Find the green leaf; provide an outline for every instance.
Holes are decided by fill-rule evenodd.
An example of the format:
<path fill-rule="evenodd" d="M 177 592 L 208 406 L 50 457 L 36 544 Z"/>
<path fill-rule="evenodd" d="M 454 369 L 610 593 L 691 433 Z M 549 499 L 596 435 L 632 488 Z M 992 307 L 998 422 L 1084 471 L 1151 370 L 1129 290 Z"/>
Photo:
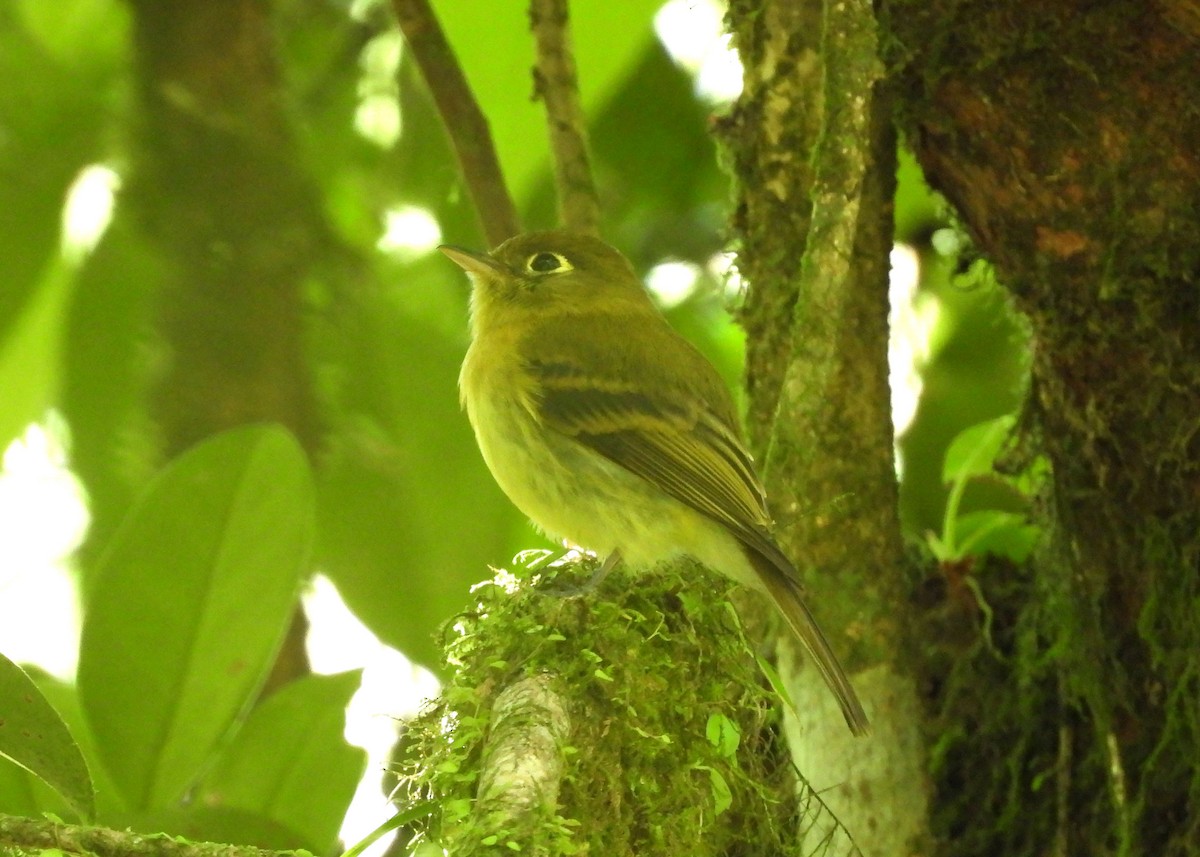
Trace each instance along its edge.
<path fill-rule="evenodd" d="M 65 321 L 61 406 L 71 428 L 71 465 L 86 485 L 92 518 L 81 568 L 81 589 L 90 594 L 97 553 L 110 540 L 132 504 L 134 497 L 151 479 L 157 440 L 147 414 L 148 384 L 146 361 L 157 308 L 155 285 L 168 276 L 160 252 L 136 230 L 132 213 L 119 208 L 104 238 L 80 270 Z"/>
<path fill-rule="evenodd" d="M 180 456 L 149 483 L 103 553 L 83 628 L 78 679 L 82 704 L 103 761 L 133 810 L 169 805 L 178 799 L 199 774 L 215 745 L 250 701 L 270 667 L 295 606 L 298 589 L 308 567 L 313 527 L 313 486 L 304 454 L 291 436 L 277 426 L 251 426 L 220 434 Z"/>
<path fill-rule="evenodd" d="M 71 288 L 73 279 L 59 252 L 65 194 L 82 167 L 112 149 L 106 140 L 112 126 L 112 85 L 116 78 L 115 56 L 96 49 L 104 34 L 114 34 L 109 22 L 127 21 L 129 12 L 106 0 L 67 0 L 51 3 L 23 0 L 0 5 L 0 119 L 4 142 L 0 147 L 0 338 L 0 449 L 31 420 L 40 418 L 56 392 L 64 299 Z M 59 54 L 48 42 L 71 17 L 87 41 L 88 50 Z M 85 4 L 97 12 L 82 23 L 77 14 Z M 109 44 L 124 46 L 124 41 L 114 37 Z M 124 85 L 127 63 L 120 66 Z"/>
<path fill-rule="evenodd" d="M 127 829 L 147 834 L 166 834 L 182 841 L 220 843 L 251 846 L 272 851 L 297 851 L 296 857 L 305 857 L 303 838 L 296 832 L 287 830 L 273 820 L 251 813 L 227 807 L 208 807 L 194 804 L 183 806 L 155 808 L 142 812 L 116 814 L 105 822 L 115 829 Z"/>
<path fill-rule="evenodd" d="M 735 755 L 740 743 L 740 731 L 736 723 L 723 714 L 717 712 L 709 716 L 706 726 L 706 738 L 722 757 L 730 758 Z"/>
<path fill-rule="evenodd" d="M 994 462 L 1015 423 L 1015 416 L 1007 414 L 998 418 L 974 425 L 960 432 L 949 445 L 945 454 L 943 466 L 943 481 L 948 484 L 963 482 L 973 477 L 984 476 L 992 472 Z"/>
<path fill-rule="evenodd" d="M 83 821 L 89 821 L 94 813 L 94 790 L 86 763 L 80 750 L 62 719 L 27 674 L 9 659 L 0 654 L 0 754 L 37 776 L 62 796 Z"/>
<path fill-rule="evenodd" d="M 34 817 L 44 809 L 35 792 L 34 785 L 36 778 L 23 768 L 0 755 L 0 813 L 17 816 Z"/>
<path fill-rule="evenodd" d="M 359 841 L 345 850 L 340 857 L 359 857 L 368 847 L 388 833 L 431 815 L 438 807 L 438 803 L 432 800 L 419 802 L 410 805 L 405 810 L 398 812 Z"/>
<path fill-rule="evenodd" d="M 119 792 L 113 784 L 112 779 L 97 753 L 95 741 L 83 716 L 77 686 L 46 674 L 34 673 L 32 677 L 43 694 L 63 719 L 79 747 L 89 768 L 96 795 L 95 818 L 105 823 L 111 815 L 124 809 Z M 43 796 L 42 812 L 47 810 L 61 814 L 64 810 L 46 803 Z"/>
<path fill-rule="evenodd" d="M 724 776 L 716 769 L 706 766 L 697 766 L 702 770 L 707 771 L 710 781 L 710 790 L 714 804 L 715 814 L 719 815 L 728 810 L 732 805 L 732 792 Z"/>
<path fill-rule="evenodd" d="M 981 556 L 988 553 L 1007 558 L 1016 563 L 1024 562 L 1033 550 L 1041 533 L 1041 529 L 1030 523 L 1025 515 L 1016 513 L 994 510 L 982 510 L 961 515 L 957 521 L 960 556 L 968 555 Z"/>
<path fill-rule="evenodd" d="M 198 787 L 197 802 L 210 807 L 226 806 L 267 818 L 300 835 L 307 849 L 319 854 L 332 851 L 342 820 L 366 765 L 366 753 L 344 742 L 345 709 L 361 682 L 361 670 L 330 676 L 306 676 L 280 689 L 255 708 Z"/>

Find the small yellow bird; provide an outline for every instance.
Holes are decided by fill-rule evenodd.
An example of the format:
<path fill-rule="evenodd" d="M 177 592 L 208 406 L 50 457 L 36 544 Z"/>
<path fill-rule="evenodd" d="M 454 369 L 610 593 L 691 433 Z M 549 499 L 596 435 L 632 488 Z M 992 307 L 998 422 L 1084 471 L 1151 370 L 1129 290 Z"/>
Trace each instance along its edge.
<path fill-rule="evenodd" d="M 638 568 L 685 554 L 738 581 L 767 593 L 814 660 L 855 735 L 868 734 L 870 725 L 857 695 L 805 603 L 796 570 L 773 539 L 763 490 L 742 440 L 731 396 L 711 363 L 666 323 L 628 261 L 616 250 L 592 236 L 559 230 L 520 234 L 486 255 L 447 245 L 440 249 L 472 278 L 471 341 L 460 375 L 460 394 L 484 458 L 499 485 L 517 507 L 547 534 Z"/>

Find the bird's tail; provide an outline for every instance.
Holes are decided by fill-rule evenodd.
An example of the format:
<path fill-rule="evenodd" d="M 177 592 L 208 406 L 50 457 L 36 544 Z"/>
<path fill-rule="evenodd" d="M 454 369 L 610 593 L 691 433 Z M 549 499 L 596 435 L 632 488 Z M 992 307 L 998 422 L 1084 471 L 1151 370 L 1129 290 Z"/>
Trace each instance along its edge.
<path fill-rule="evenodd" d="M 857 737 L 870 734 L 870 724 L 860 701 L 824 634 L 803 600 L 800 585 L 793 576 L 795 572 L 789 567 L 787 572 L 782 571 L 771 559 L 752 549 L 746 552 L 765 589 L 777 606 L 791 630 L 807 650 L 826 684 L 836 697 L 849 728 Z"/>

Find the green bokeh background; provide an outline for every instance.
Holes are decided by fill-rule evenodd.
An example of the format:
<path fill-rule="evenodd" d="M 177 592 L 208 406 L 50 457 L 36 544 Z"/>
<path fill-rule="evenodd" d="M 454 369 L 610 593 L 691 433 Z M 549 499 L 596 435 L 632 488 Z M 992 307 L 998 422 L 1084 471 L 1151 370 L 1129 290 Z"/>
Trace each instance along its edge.
<path fill-rule="evenodd" d="M 482 245 L 446 140 L 418 75 L 406 58 L 384 83 L 369 58 L 395 50 L 400 40 L 382 6 L 354 21 L 343 4 L 280 2 L 274 16 L 283 90 L 306 173 L 339 237 L 365 261 L 351 276 L 315 270 L 311 287 L 311 357 L 328 431 L 318 467 L 319 561 L 373 630 L 423 663 L 434 662 L 433 629 L 462 605 L 466 587 L 521 548 L 541 543 L 495 488 L 483 467 L 457 404 L 456 375 L 466 343 L 467 284 L 459 271 L 434 253 L 407 259 L 375 251 L 387 208 L 411 204 L 434 213 L 448 242 Z M 0 9 L 0 112 L 5 128 L 0 169 L 0 442 L 5 444 L 51 407 L 66 410 L 77 469 L 86 481 L 102 543 L 161 460 L 145 389 L 155 318 L 157 262 L 122 216 L 120 195 L 113 225 L 94 254 L 75 264 L 59 253 L 62 209 L 71 182 L 90 163 L 127 166 L 140 106 L 132 95 L 129 7 L 105 0 L 16 0 Z M 696 98 L 691 77 L 668 57 L 651 28 L 659 0 L 625 0 L 611 4 L 580 4 L 575 14 L 582 96 L 591 121 L 597 178 L 603 197 L 606 236 L 644 270 L 667 258 L 705 264 L 726 245 L 724 227 L 732 193 L 706 126 L 717 107 Z M 942 512 L 941 455 L 962 428 L 1016 409 L 1022 396 L 1027 345 L 1000 289 L 983 281 L 954 279 L 958 259 L 939 256 L 929 239 L 949 224 L 911 159 L 902 156 L 896 204 L 897 240 L 913 245 L 923 259 L 921 290 L 936 297 L 940 311 L 922 370 L 924 392 L 915 421 L 900 443 L 904 465 L 902 519 L 913 535 L 938 526 Z M 446 3 L 438 12 L 487 116 L 525 224 L 539 228 L 555 223 L 542 107 L 530 98 L 531 45 L 520 3 Z M 706 273 L 692 297 L 668 312 L 672 321 L 713 359 L 734 387 L 740 374 L 741 338 L 727 311 L 737 301 Z M 401 105 L 402 134 L 385 149 L 355 132 L 354 115 L 362 94 L 389 88 Z"/>
<path fill-rule="evenodd" d="M 408 204 L 434 214 L 448 243 L 482 244 L 450 151 L 422 83 L 406 56 L 395 74 L 379 75 L 377 58 L 398 44 L 386 7 L 356 3 L 357 19 L 345 3 L 279 0 L 272 11 L 282 93 L 300 156 L 298 166 L 353 265 L 332 253 L 313 271 L 307 288 L 309 356 L 325 433 L 314 457 L 316 566 L 333 579 L 351 607 L 376 634 L 422 664 L 436 666 L 436 629 L 469 604 L 468 588 L 522 549 L 545 545 L 499 492 L 485 470 L 457 401 L 457 369 L 466 347 L 467 285 L 459 270 L 435 253 L 405 258 L 376 250 L 387 209 Z M 0 447 L 52 408 L 66 415 L 72 464 L 84 482 L 96 525 L 77 564 L 88 600 L 102 597 L 96 575 L 119 523 L 165 462 L 147 395 L 147 378 L 164 355 L 155 331 L 160 263 L 117 200 L 113 223 L 95 251 L 78 260 L 60 252 L 63 205 L 74 179 L 89 164 L 104 163 L 121 175 L 130 163 L 141 108 L 135 94 L 130 5 L 112 0 L 9 0 L 0 14 Z M 606 235 L 644 272 L 662 260 L 686 260 L 706 269 L 693 295 L 667 313 L 737 388 L 741 369 L 742 338 L 730 315 L 738 299 L 705 266 L 723 248 L 732 190 L 707 127 L 717 107 L 696 97 L 692 77 L 668 57 L 651 27 L 660 0 L 576 4 L 574 19 L 582 96 L 588 114 Z M 955 276 L 962 260 L 937 253 L 931 237 L 953 227 L 910 159 L 902 157 L 896 203 L 897 240 L 914 246 L 923 261 L 921 287 L 940 307 L 921 372 L 925 388 L 912 426 L 903 437 L 902 522 L 912 538 L 940 526 L 946 491 L 941 479 L 943 451 L 962 428 L 1019 408 L 1029 346 L 1000 289 L 985 278 Z M 488 119 L 525 224 L 547 227 L 555 220 L 544 119 L 530 95 L 532 52 L 523 3 L 472 1 L 439 3 L 438 11 Z M 398 100 L 403 129 L 394 144 L 383 148 L 355 131 L 355 111 L 368 91 Z M 1019 508 L 1020 499 L 984 485 L 969 491 L 966 506 Z M 339 687 L 324 695 L 336 706 L 345 695 Z M 150 586 L 173 586 L 166 569 Z M 0 770 L 0 812 L 9 793 Z"/>

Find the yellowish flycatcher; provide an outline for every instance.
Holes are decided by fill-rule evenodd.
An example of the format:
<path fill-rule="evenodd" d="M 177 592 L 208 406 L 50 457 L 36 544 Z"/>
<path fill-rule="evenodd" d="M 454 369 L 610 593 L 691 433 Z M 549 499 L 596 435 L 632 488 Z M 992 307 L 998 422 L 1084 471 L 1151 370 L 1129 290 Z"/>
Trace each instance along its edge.
<path fill-rule="evenodd" d="M 548 534 L 639 568 L 684 554 L 770 596 L 836 696 L 850 729 L 860 736 L 870 730 L 861 702 L 804 601 L 797 571 L 773 539 L 763 490 L 741 436 L 732 397 L 709 361 L 667 324 L 629 263 L 618 251 L 593 237 L 561 230 L 519 234 L 487 255 L 445 245 L 441 250 L 472 278 L 471 341 L 460 375 L 460 393 L 484 459 L 500 486 L 519 509 Z"/>

